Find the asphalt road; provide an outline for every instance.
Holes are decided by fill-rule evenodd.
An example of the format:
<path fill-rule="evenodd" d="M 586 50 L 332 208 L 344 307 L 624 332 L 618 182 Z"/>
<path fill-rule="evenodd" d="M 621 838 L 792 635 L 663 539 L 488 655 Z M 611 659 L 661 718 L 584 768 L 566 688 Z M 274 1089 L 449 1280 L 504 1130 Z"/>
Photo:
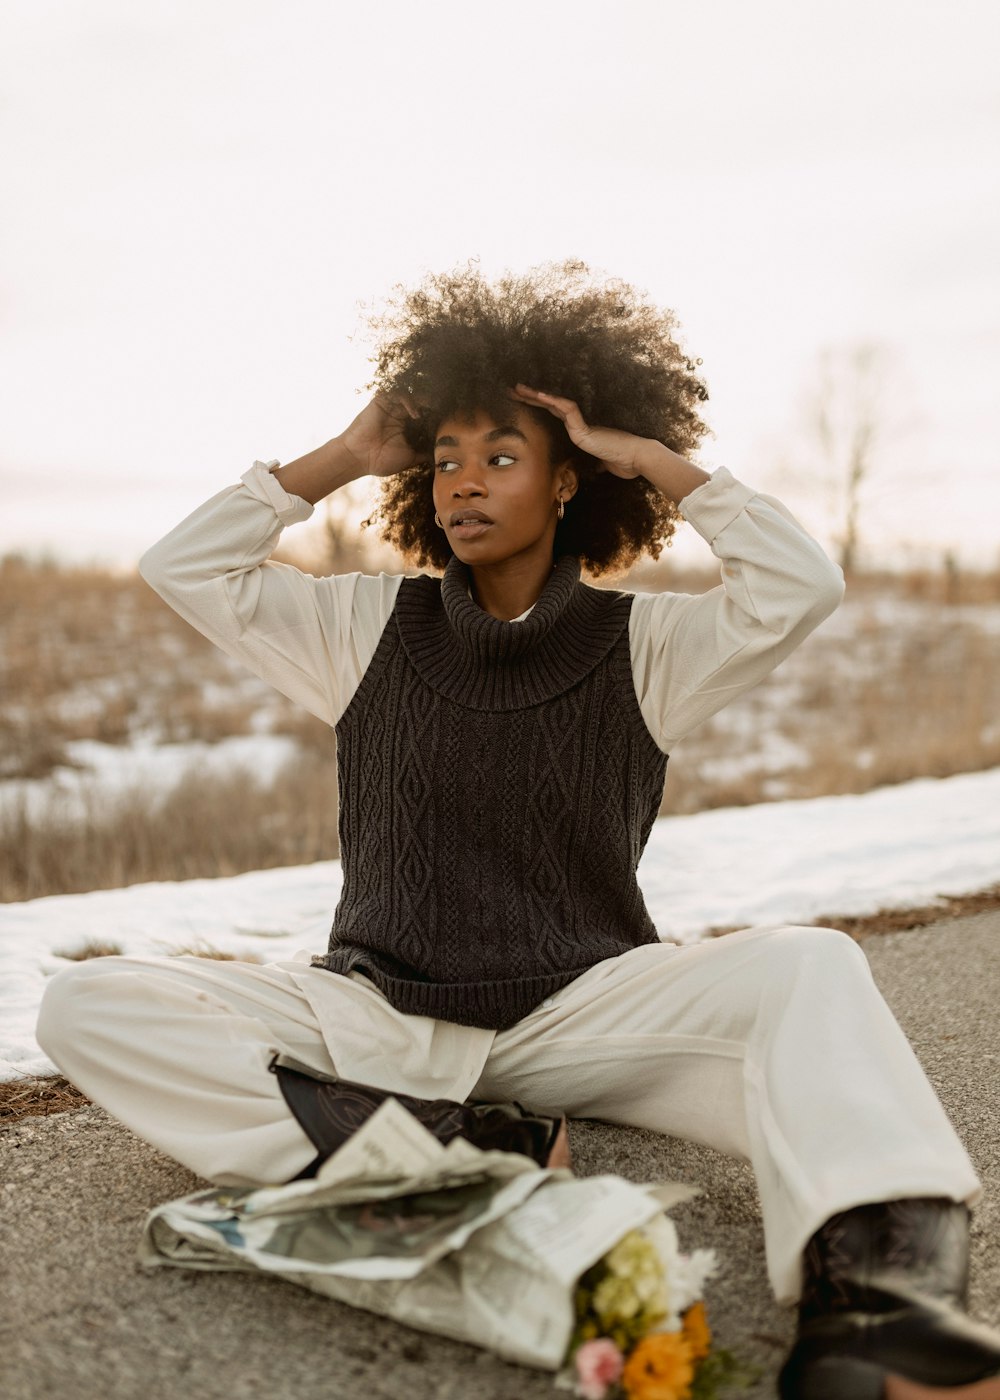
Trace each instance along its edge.
<path fill-rule="evenodd" d="M 291 1396 L 300 1400 L 539 1400 L 556 1395 L 549 1375 L 506 1364 L 476 1349 L 431 1337 L 311 1294 L 288 1283 L 249 1275 L 142 1269 L 135 1252 L 145 1214 L 151 1206 L 197 1189 L 197 1179 L 135 1138 L 100 1110 L 90 1107 L 44 1119 L 27 1119 L 0 1135 L 0 1392 L 9 1400 L 235 1400 Z M 985 1181 L 987 1195 L 974 1217 L 972 1309 L 983 1320 L 1000 1325 L 1000 1158 L 997 1093 L 1000 1048 L 995 1007 L 1000 999 L 1000 912 L 990 912 L 911 931 L 867 938 L 863 944 L 879 985 L 912 1042 Z M 612 1171 L 634 1180 L 682 1179 L 703 1187 L 704 1195 L 673 1212 L 684 1247 L 715 1246 L 723 1265 L 708 1294 L 709 1315 L 719 1341 L 761 1369 L 760 1380 L 744 1393 L 750 1400 L 774 1394 L 774 1378 L 792 1333 L 792 1314 L 774 1305 L 766 1279 L 756 1190 L 750 1168 L 702 1148 L 644 1132 L 579 1121 L 570 1128 L 574 1162 L 579 1175 Z"/>

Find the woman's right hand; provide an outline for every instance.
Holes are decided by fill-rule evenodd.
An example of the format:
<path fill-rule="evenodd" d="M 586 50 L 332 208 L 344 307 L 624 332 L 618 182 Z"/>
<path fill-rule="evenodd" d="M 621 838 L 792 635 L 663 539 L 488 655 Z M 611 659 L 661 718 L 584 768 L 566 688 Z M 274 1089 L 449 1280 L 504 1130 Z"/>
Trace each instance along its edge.
<path fill-rule="evenodd" d="M 343 432 L 326 443 L 274 472 L 276 478 L 285 491 L 314 504 L 338 489 L 366 475 L 390 476 L 415 463 L 419 456 L 406 441 L 403 431 L 407 418 L 419 418 L 419 410 L 410 395 L 401 394 L 390 398 L 376 395 Z"/>
<path fill-rule="evenodd" d="M 376 395 L 339 436 L 340 445 L 355 460 L 360 475 L 390 476 L 414 464 L 418 459 L 418 454 L 406 441 L 403 430 L 407 419 L 418 419 L 419 411 L 411 395 L 403 393 L 392 397 Z"/>

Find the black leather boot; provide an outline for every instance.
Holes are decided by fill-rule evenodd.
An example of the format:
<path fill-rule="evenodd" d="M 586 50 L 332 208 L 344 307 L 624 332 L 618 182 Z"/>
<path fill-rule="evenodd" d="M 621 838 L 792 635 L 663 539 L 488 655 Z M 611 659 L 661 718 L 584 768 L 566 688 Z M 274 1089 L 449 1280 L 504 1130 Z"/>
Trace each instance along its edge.
<path fill-rule="evenodd" d="M 781 1400 L 888 1400 L 894 1391 L 905 1397 L 961 1395 L 962 1400 L 1000 1400 L 1000 1334 L 966 1317 L 969 1251 L 967 1207 L 944 1198 L 918 1198 L 859 1206 L 830 1218 L 811 1239 L 804 1254 L 804 1281 L 797 1339 L 779 1377 Z"/>
<path fill-rule="evenodd" d="M 275 1055 L 270 1063 L 288 1108 L 317 1149 L 317 1157 L 299 1175 L 298 1179 L 313 1177 L 321 1164 L 355 1132 L 387 1098 L 393 1097 L 419 1120 L 443 1144 L 460 1135 L 481 1149 L 523 1153 L 545 1167 L 570 1166 L 566 1119 L 532 1115 L 516 1104 L 460 1103 L 446 1099 L 426 1100 L 398 1093 L 392 1094 L 369 1085 L 343 1080 L 318 1072 L 286 1055 Z"/>

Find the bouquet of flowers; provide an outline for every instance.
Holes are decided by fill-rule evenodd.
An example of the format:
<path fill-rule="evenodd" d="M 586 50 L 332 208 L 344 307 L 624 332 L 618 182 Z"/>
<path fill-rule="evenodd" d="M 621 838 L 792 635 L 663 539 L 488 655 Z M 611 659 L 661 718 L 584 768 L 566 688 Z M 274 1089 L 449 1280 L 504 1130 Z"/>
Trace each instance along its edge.
<path fill-rule="evenodd" d="M 261 1271 L 427 1331 L 486 1348 L 510 1361 L 559 1373 L 556 1384 L 588 1400 L 713 1400 L 719 1382 L 743 1378 L 728 1354 L 712 1348 L 702 1300 L 703 1284 L 716 1268 L 711 1250 L 680 1254 L 674 1224 L 663 1212 L 696 1193 L 679 1183 L 635 1184 L 613 1175 L 578 1178 L 566 1169 L 544 1170 L 522 1152 L 484 1151 L 455 1136 L 446 1146 L 390 1095 L 320 1168 L 316 1176 L 266 1188 L 212 1188 L 157 1207 L 147 1219 L 140 1255 L 149 1266 Z"/>
<path fill-rule="evenodd" d="M 704 1283 L 717 1269 L 714 1251 L 699 1250 L 687 1255 L 680 1253 L 675 1227 L 664 1214 L 632 1231 L 579 1279 L 575 1295 L 575 1327 L 557 1384 L 585 1400 L 711 1400 L 721 1383 L 751 1379 L 728 1351 L 713 1348 L 703 1298 Z"/>

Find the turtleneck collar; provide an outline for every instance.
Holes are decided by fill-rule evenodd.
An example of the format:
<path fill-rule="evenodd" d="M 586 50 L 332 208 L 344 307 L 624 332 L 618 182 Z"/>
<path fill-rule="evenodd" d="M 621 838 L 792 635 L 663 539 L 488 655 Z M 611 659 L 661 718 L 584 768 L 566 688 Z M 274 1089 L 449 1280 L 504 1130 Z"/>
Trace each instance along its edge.
<path fill-rule="evenodd" d="M 556 562 L 528 616 L 513 627 L 511 622 L 495 618 L 479 606 L 471 596 L 471 570 L 453 555 L 447 566 L 441 585 L 441 600 L 450 624 L 466 644 L 478 651 L 484 658 L 505 661 L 530 649 L 553 626 L 569 604 L 580 577 L 580 561 L 573 555 L 564 555 Z"/>
<path fill-rule="evenodd" d="M 441 580 L 424 577 L 405 580 L 397 597 L 395 615 L 404 649 L 421 679 L 449 698 L 474 709 L 513 710 L 548 700 L 574 686 L 604 658 L 628 622 L 632 595 L 592 588 L 580 582 L 580 561 L 573 555 L 560 556 L 528 616 L 519 622 L 499 620 L 486 612 L 470 597 L 470 570 L 453 555 Z"/>

